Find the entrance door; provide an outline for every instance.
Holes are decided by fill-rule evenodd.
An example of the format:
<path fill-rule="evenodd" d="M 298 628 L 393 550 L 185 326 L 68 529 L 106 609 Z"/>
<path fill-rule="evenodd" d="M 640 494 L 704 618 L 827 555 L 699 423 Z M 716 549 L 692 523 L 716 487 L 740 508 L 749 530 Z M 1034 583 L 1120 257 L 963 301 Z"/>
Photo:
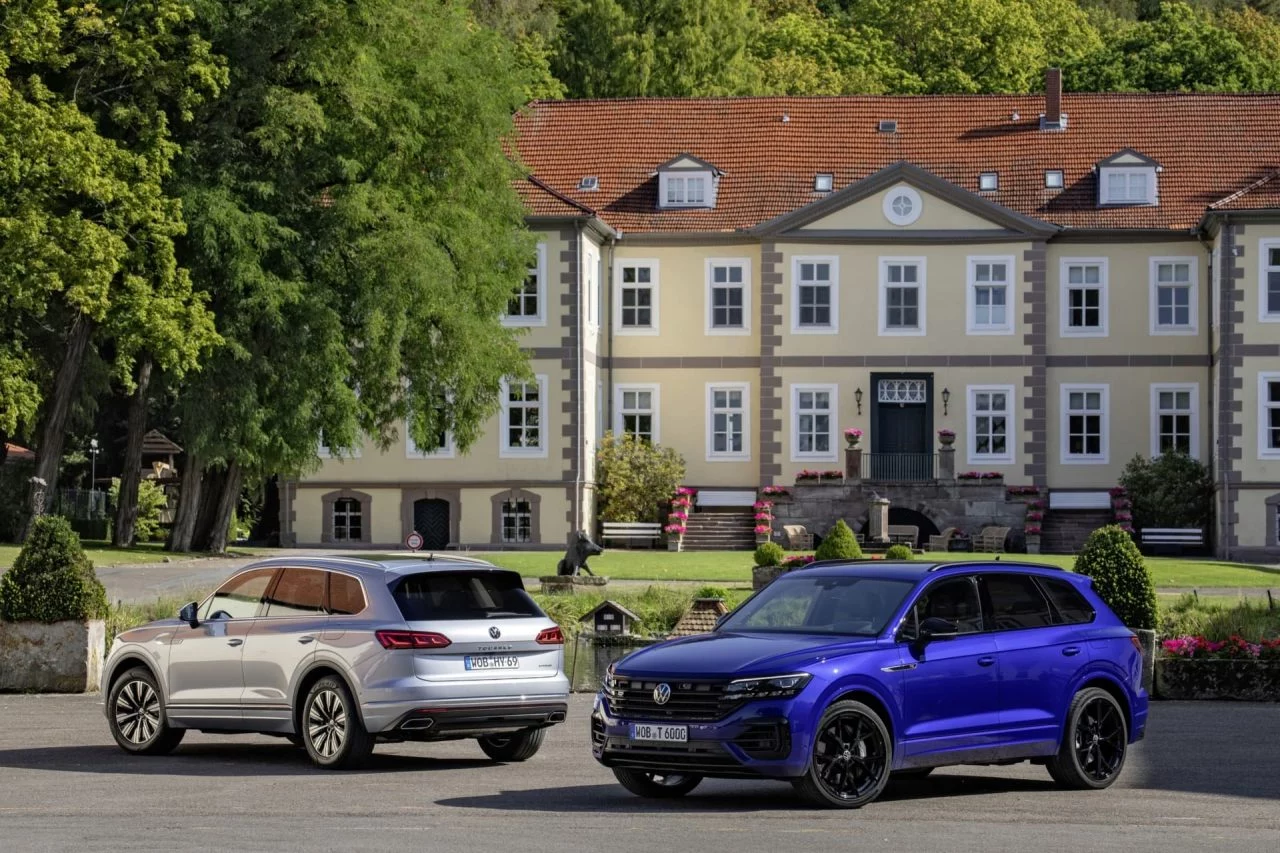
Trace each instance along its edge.
<path fill-rule="evenodd" d="M 424 537 L 424 550 L 442 550 L 448 547 L 450 539 L 450 512 L 449 503 L 442 499 L 422 499 L 414 502 L 414 529 Z"/>
<path fill-rule="evenodd" d="M 932 420 L 930 377 L 926 375 L 879 377 L 874 378 L 875 396 L 870 475 L 872 479 L 889 482 L 930 480 L 933 476 L 932 442 L 930 436 Z"/>

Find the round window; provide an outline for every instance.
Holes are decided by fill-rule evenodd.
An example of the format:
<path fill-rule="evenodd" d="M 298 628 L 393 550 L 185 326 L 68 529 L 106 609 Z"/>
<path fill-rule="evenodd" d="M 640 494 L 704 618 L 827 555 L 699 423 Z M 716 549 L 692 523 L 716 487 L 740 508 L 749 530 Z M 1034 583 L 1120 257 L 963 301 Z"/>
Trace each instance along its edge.
<path fill-rule="evenodd" d="M 890 190 L 884 198 L 883 211 L 886 218 L 892 223 L 899 226 L 910 225 L 918 219 L 922 210 L 922 201 L 920 195 L 913 189 L 907 186 L 899 186 Z"/>

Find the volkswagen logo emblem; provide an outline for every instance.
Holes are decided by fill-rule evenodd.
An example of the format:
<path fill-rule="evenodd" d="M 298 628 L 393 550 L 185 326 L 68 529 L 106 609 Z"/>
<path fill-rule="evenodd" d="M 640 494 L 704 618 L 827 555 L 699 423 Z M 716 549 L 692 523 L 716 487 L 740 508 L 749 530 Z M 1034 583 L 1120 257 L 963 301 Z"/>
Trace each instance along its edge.
<path fill-rule="evenodd" d="M 671 688 L 669 684 L 665 683 L 660 683 L 653 689 L 653 698 L 656 704 L 660 705 L 664 705 L 671 699 Z"/>
<path fill-rule="evenodd" d="M 493 639 L 497 640 L 502 635 L 500 630 L 497 626 L 493 626 L 488 629 L 489 636 Z"/>

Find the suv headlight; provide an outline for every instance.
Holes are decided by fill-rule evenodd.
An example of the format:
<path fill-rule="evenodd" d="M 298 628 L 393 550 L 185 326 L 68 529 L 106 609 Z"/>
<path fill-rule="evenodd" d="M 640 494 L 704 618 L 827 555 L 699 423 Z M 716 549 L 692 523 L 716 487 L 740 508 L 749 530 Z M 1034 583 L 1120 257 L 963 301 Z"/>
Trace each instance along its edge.
<path fill-rule="evenodd" d="M 616 686 L 616 678 L 615 663 L 610 663 L 603 678 L 603 689 L 607 692 L 612 692 Z"/>
<path fill-rule="evenodd" d="M 725 689 L 723 697 L 726 701 L 745 701 L 759 699 L 791 698 L 799 694 L 813 677 L 808 673 L 792 673 L 794 674 L 734 680 Z"/>

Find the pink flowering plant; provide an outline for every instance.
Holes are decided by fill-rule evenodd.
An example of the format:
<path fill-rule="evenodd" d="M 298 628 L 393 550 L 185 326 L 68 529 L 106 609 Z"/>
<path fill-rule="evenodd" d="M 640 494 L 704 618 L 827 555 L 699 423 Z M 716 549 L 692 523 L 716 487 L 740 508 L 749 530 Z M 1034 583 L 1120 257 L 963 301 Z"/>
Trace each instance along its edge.
<path fill-rule="evenodd" d="M 1002 472 L 988 472 L 968 471 L 956 474 L 956 479 L 963 480 L 990 480 L 1003 478 Z"/>
<path fill-rule="evenodd" d="M 828 470 L 821 472 L 821 479 L 826 480 L 832 480 L 843 479 L 845 471 L 832 469 L 834 470 Z"/>
<path fill-rule="evenodd" d="M 803 469 L 795 475 L 796 482 L 807 481 L 814 481 L 819 480 L 821 475 L 819 471 L 807 469 Z"/>
<path fill-rule="evenodd" d="M 955 431 L 947 428 L 944 428 L 937 430 L 937 435 L 941 438 L 954 438 L 956 434 Z"/>
<path fill-rule="evenodd" d="M 788 570 L 792 569 L 801 568 L 815 561 L 815 555 L 794 555 L 786 558 L 783 562 L 783 567 Z"/>
<path fill-rule="evenodd" d="M 1031 521 L 1038 522 L 1043 520 L 1044 514 L 1038 510 L 1032 510 L 1026 513 L 1026 520 L 1030 522 Z"/>
<path fill-rule="evenodd" d="M 1165 640 L 1160 644 L 1164 657 L 1189 659 L 1268 660 L 1280 660 L 1280 638 L 1264 639 L 1254 642 L 1233 634 L 1227 640 L 1213 641 L 1201 635 L 1186 635 Z"/>
<path fill-rule="evenodd" d="M 771 486 L 765 486 L 761 491 L 766 496 L 775 496 L 784 497 L 790 495 L 790 491 L 786 487 L 770 485 Z"/>
<path fill-rule="evenodd" d="M 1024 533 L 1027 535 L 1040 535 L 1042 531 L 1040 524 L 1027 524 L 1024 528 Z"/>
<path fill-rule="evenodd" d="M 754 529 L 754 532 L 758 535 L 767 535 L 771 533 L 773 528 L 768 524 L 757 524 Z"/>
<path fill-rule="evenodd" d="M 1016 496 L 1039 495 L 1040 491 L 1039 487 L 1032 485 L 1022 485 L 1018 486 L 1008 486 L 1005 493 L 1009 496 Z"/>
<path fill-rule="evenodd" d="M 683 523 L 673 523 L 668 524 L 664 527 L 664 531 L 671 534 L 676 534 L 683 535 L 687 529 Z"/>

